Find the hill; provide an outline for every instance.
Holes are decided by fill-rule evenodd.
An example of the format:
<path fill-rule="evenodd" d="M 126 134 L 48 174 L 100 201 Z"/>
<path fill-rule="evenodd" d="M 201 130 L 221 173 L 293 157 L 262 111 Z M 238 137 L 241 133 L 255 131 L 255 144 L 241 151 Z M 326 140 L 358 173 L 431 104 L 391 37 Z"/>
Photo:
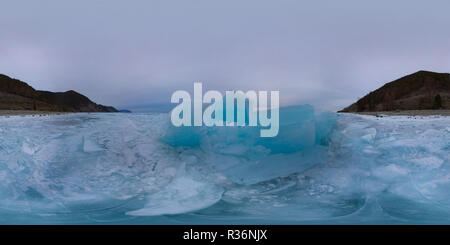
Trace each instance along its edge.
<path fill-rule="evenodd" d="M 407 110 L 419 110 L 442 109 L 450 109 L 450 74 L 446 73 L 438 73 L 427 71 L 420 71 L 388 83 L 376 90 L 371 92 L 353 104 L 340 111 L 341 112 L 369 112 L 384 111 Z"/>
<path fill-rule="evenodd" d="M 93 102 L 87 97 L 72 90 L 65 92 L 59 92 L 39 91 L 30 86 L 26 83 L 16 79 L 11 78 L 5 75 L 0 74 L 0 110 L 25 110 L 48 111 L 75 112 L 118 112 L 114 107 L 104 106 Z"/>

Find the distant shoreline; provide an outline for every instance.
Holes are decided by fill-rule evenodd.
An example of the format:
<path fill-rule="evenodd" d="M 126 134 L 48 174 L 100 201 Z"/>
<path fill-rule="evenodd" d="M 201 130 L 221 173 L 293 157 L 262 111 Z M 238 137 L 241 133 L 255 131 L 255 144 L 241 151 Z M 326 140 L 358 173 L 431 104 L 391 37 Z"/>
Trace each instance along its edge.
<path fill-rule="evenodd" d="M 367 115 L 376 116 L 434 116 L 438 115 L 443 116 L 450 116 L 450 110 L 403 110 L 401 111 L 389 111 L 367 112 L 337 112 L 340 114 L 348 114 L 346 113 L 353 114 Z M 47 111 L 21 110 L 0 110 L 0 116 L 26 116 L 30 115 L 35 116 L 60 115 L 72 113 L 80 113 L 78 112 L 69 112 Z"/>
<path fill-rule="evenodd" d="M 67 114 L 73 112 L 66 112 L 48 111 L 43 111 L 25 110 L 0 110 L 0 116 L 24 116 L 31 115 L 38 116 L 57 115 Z"/>
<path fill-rule="evenodd" d="M 450 116 L 450 110 L 402 110 L 400 111 L 386 111 L 366 112 L 338 112 L 341 113 L 349 113 L 365 115 L 380 116 L 433 116 L 437 115 L 446 116 Z"/>

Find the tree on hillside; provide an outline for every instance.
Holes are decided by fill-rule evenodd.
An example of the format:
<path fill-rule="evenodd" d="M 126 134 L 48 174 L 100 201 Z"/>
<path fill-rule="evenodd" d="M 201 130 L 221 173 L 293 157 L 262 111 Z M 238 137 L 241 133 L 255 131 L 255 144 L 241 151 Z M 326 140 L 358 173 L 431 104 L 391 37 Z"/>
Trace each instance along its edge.
<path fill-rule="evenodd" d="M 442 107 L 442 100 L 440 94 L 437 94 L 434 99 L 433 108 L 434 109 L 441 109 Z"/>

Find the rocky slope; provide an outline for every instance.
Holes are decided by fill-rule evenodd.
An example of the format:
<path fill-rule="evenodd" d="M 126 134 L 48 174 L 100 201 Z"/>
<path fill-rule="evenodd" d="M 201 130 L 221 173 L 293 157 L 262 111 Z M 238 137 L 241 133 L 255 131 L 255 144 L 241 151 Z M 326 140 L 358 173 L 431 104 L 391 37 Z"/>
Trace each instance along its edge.
<path fill-rule="evenodd" d="M 72 90 L 65 92 L 61 92 L 37 91 L 26 83 L 16 79 L 11 78 L 5 75 L 0 74 L 0 110 L 26 110 L 49 111 L 76 112 L 118 112 L 114 107 L 105 106 L 94 103 L 87 97 Z"/>
<path fill-rule="evenodd" d="M 355 103 L 340 111 L 341 112 L 367 112 L 384 111 L 407 110 L 419 110 L 442 109 L 450 109 L 450 74 L 446 73 L 438 73 L 426 71 L 420 71 L 386 84 L 380 88 L 366 95 Z"/>

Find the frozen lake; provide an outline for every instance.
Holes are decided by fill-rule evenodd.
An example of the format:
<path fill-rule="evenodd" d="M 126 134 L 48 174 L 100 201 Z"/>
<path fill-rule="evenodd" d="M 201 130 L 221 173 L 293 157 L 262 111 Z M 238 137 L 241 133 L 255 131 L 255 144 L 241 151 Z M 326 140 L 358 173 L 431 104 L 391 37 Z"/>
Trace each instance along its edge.
<path fill-rule="evenodd" d="M 309 105 L 286 108 L 280 112 L 280 132 L 276 138 L 261 139 L 257 128 L 175 128 L 169 124 L 169 114 L 71 114 L 37 117 L 0 117 L 0 224 L 450 224 L 450 117 L 441 116 L 413 117 L 404 116 L 378 117 L 349 114 L 317 113 Z"/>

